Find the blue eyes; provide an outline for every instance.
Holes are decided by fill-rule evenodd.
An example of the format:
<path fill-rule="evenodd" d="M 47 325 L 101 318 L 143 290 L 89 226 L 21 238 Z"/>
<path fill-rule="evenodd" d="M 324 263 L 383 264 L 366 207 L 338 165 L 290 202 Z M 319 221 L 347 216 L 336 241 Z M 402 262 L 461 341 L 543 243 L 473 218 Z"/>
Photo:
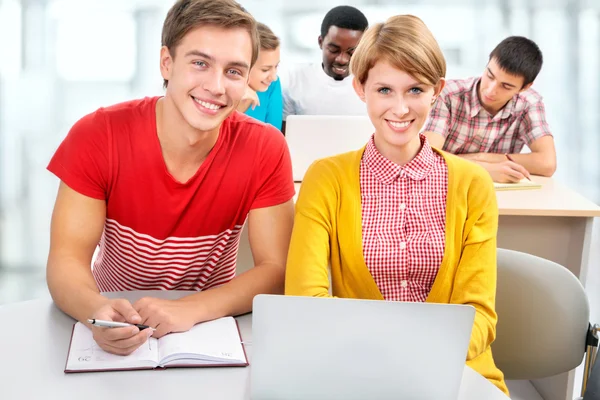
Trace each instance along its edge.
<path fill-rule="evenodd" d="M 408 93 L 416 95 L 420 94 L 424 92 L 423 90 L 417 87 L 412 87 L 414 88 L 409 89 Z M 377 90 L 377 92 L 382 94 L 385 95 L 389 94 L 391 93 L 391 89 L 387 87 L 382 87 Z"/>
<path fill-rule="evenodd" d="M 202 61 L 195 61 L 194 60 L 193 65 L 198 67 L 201 68 L 207 68 L 208 66 L 206 62 Z M 240 76 L 243 76 L 243 74 L 239 71 L 235 69 L 228 69 L 227 72 L 227 74 Z"/>

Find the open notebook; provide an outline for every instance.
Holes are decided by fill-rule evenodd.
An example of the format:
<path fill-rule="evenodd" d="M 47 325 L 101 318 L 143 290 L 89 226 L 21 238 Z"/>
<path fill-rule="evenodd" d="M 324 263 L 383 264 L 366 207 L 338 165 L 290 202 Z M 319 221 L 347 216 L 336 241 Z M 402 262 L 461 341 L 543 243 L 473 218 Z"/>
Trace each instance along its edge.
<path fill-rule="evenodd" d="M 520 181 L 515 183 L 500 183 L 494 182 L 494 186 L 497 191 L 516 190 L 537 189 L 541 189 L 542 185 L 533 181 L 529 180 L 525 178 Z"/>
<path fill-rule="evenodd" d="M 231 317 L 226 317 L 196 325 L 187 332 L 168 334 L 159 339 L 151 338 L 133 353 L 127 356 L 121 356 L 108 353 L 102 350 L 94 341 L 91 330 L 85 325 L 79 322 L 74 325 L 65 371 L 65 373 L 147 369 L 174 367 L 206 367 L 229 366 L 247 366 L 248 364 L 236 320 Z"/>

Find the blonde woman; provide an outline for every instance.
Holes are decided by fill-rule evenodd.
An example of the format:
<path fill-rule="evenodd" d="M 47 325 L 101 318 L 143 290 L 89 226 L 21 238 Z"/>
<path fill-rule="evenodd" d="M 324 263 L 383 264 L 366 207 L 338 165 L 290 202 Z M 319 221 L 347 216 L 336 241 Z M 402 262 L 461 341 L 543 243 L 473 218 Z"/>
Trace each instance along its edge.
<path fill-rule="evenodd" d="M 243 112 L 252 117 L 259 120 L 271 124 L 281 131 L 282 127 L 283 105 L 281 85 L 277 75 L 277 72 L 280 60 L 280 42 L 277 36 L 273 33 L 269 27 L 262 23 L 258 23 L 257 28 L 260 39 L 260 50 L 258 58 L 250 73 L 248 85 L 244 96 L 238 107 L 238 111 Z"/>
<path fill-rule="evenodd" d="M 404 15 L 393 17 L 368 29 L 350 61 L 356 93 L 366 103 L 368 114 L 375 128 L 372 138 L 362 149 L 318 161 L 307 172 L 300 190 L 286 273 L 286 294 L 324 297 L 331 296 L 327 266 L 331 265 L 332 296 L 352 298 L 463 304 L 475 306 L 476 315 L 466 363 L 508 394 L 501 371 L 494 365 L 490 345 L 495 338 L 496 244 L 498 213 L 492 179 L 483 168 L 450 154 L 433 149 L 419 132 L 445 83 L 446 63 L 437 42 L 423 22 L 415 16 Z"/>

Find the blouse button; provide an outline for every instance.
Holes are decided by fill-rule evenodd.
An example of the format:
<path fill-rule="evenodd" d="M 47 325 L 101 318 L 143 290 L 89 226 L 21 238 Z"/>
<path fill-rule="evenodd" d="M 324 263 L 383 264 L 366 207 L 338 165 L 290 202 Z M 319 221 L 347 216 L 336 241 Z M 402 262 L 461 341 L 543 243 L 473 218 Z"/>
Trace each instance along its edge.
<path fill-rule="evenodd" d="M 408 285 L 408 284 L 407 280 L 402 280 L 400 283 L 402 288 L 406 288 Z"/>

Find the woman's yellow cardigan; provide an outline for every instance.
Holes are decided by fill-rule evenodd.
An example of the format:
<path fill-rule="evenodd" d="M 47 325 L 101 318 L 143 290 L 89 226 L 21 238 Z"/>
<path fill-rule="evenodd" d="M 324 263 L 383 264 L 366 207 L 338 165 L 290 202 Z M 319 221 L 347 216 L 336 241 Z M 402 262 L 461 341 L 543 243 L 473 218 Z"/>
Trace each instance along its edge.
<path fill-rule="evenodd" d="M 317 161 L 311 166 L 304 177 L 296 207 L 296 214 L 288 258 L 284 293 L 291 295 L 329 297 L 328 264 L 331 266 L 332 293 L 336 297 L 384 300 L 364 261 L 362 243 L 361 200 L 359 169 L 364 149 Z M 502 372 L 494 365 L 490 346 L 495 338 L 497 315 L 495 311 L 496 277 L 496 244 L 498 212 L 492 180 L 485 170 L 473 163 L 447 153 L 438 151 L 444 158 L 448 167 L 448 192 L 446 205 L 445 250 L 440 268 L 426 302 L 439 303 L 468 304 L 475 307 L 476 312 L 466 364 L 485 377 L 507 394 Z"/>

